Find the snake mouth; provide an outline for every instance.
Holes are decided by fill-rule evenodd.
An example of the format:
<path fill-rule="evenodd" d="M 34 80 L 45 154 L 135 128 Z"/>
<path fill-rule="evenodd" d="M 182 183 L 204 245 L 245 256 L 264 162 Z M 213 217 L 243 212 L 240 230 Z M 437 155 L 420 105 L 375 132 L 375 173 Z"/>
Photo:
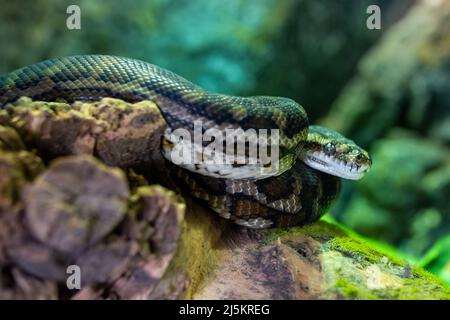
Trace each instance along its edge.
<path fill-rule="evenodd" d="M 333 157 L 329 156 L 322 152 L 306 152 L 302 160 L 309 166 L 317 170 L 336 176 L 347 179 L 354 180 L 358 180 L 362 178 L 365 174 L 369 170 L 370 166 L 366 164 L 359 165 L 353 162 L 346 162 Z"/>

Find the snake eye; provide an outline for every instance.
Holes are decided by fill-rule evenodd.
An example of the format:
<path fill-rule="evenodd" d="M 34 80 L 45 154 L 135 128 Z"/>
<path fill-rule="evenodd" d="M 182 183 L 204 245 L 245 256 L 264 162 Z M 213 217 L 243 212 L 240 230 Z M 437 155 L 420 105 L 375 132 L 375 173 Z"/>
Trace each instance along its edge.
<path fill-rule="evenodd" d="M 324 145 L 324 152 L 327 154 L 334 154 L 336 150 L 336 148 L 334 144 L 335 143 L 329 142 Z"/>
<path fill-rule="evenodd" d="M 363 154 L 359 153 L 356 157 L 357 162 L 358 161 L 362 161 L 364 158 Z"/>

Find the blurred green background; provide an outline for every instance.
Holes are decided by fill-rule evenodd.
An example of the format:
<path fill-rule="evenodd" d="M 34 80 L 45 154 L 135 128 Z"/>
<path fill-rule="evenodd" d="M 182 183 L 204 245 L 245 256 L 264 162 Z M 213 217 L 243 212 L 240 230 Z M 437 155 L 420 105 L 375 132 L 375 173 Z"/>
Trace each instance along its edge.
<path fill-rule="evenodd" d="M 78 54 L 100 53 L 134 57 L 165 67 L 208 89 L 236 95 L 275 95 L 293 98 L 304 106 L 312 123 L 322 124 L 345 134 L 370 151 L 375 162 L 371 171 L 362 181 L 345 183 L 340 199 L 330 210 L 329 217 L 382 245 L 390 245 L 403 257 L 428 269 L 450 283 L 450 59 L 450 2 L 443 0 L 404 1 L 400 0 L 344 0 L 336 1 L 314 0 L 144 0 L 114 1 L 87 0 L 75 1 L 47 0 L 21 1 L 0 0 L 0 74 L 51 57 Z M 375 3 L 381 7 L 382 30 L 370 30 L 366 28 L 367 6 Z M 78 4 L 81 9 L 81 30 L 67 30 L 66 25 L 68 4 Z"/>

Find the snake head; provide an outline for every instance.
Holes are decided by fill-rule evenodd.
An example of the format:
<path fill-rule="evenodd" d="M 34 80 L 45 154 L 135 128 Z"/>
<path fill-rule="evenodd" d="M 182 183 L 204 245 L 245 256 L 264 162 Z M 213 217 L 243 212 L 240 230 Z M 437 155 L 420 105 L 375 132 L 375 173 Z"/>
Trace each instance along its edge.
<path fill-rule="evenodd" d="M 318 126 L 309 126 L 308 138 L 303 150 L 301 158 L 307 165 L 315 169 L 329 174 L 347 179 L 356 180 L 361 179 L 364 175 L 371 168 L 372 162 L 370 155 L 353 141 L 332 130 Z"/>

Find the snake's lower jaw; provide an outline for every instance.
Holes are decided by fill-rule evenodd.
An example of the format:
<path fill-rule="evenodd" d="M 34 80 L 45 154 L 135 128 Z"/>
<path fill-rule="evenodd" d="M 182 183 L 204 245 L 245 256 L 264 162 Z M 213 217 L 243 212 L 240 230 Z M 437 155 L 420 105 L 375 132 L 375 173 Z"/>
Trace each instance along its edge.
<path fill-rule="evenodd" d="M 353 163 L 345 163 L 327 156 L 320 152 L 315 152 L 311 153 L 306 153 L 302 159 L 304 163 L 313 168 L 322 172 L 339 177 L 346 179 L 353 180 L 358 180 L 362 178 L 369 170 L 370 166 L 366 164 L 361 165 L 357 165 Z"/>

